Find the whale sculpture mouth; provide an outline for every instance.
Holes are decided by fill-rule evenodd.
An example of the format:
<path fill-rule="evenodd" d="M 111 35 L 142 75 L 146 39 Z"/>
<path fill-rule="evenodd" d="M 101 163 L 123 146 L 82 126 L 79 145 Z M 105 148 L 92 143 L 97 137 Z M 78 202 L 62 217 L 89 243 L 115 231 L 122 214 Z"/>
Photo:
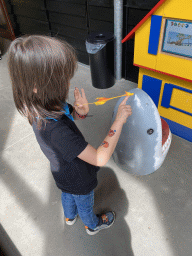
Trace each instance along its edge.
<path fill-rule="evenodd" d="M 169 149 L 171 143 L 171 139 L 172 137 L 171 132 L 167 123 L 164 119 L 161 118 L 162 130 L 162 153 L 163 155 L 167 153 Z"/>

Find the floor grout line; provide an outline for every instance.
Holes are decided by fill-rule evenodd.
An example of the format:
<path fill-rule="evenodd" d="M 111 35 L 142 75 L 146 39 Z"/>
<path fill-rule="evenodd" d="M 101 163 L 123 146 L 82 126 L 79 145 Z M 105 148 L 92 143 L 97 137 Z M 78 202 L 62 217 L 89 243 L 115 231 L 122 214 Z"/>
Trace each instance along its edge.
<path fill-rule="evenodd" d="M 23 140 L 33 134 L 34 134 L 32 131 L 31 133 L 18 141 L 14 143 L 6 148 L 5 148 L 1 151 L 0 152 L 0 153 L 6 150 L 15 145 L 19 142 Z"/>

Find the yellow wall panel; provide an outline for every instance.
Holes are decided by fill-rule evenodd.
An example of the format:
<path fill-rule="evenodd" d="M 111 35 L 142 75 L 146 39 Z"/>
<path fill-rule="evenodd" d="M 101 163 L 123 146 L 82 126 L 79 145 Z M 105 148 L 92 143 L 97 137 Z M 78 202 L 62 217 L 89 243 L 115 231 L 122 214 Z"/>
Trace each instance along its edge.
<path fill-rule="evenodd" d="M 191 93 L 174 88 L 173 90 L 171 99 L 170 104 L 172 106 L 180 109 L 187 112 L 192 113 L 192 93 Z"/>
<path fill-rule="evenodd" d="M 180 124 L 191 129 L 192 129 L 192 116 L 186 114 L 178 111 L 171 108 L 168 109 L 163 107 L 159 107 L 158 110 L 161 116 L 166 118 L 172 121 Z"/>
<path fill-rule="evenodd" d="M 153 71 L 146 69 L 141 69 L 140 67 L 139 71 L 142 75 L 144 74 L 161 80 L 165 82 L 166 83 L 171 83 L 177 86 L 179 86 L 187 89 L 192 90 L 192 83 L 184 81 L 185 80 L 178 79 L 161 73 Z"/>
<path fill-rule="evenodd" d="M 159 51 L 157 55 L 148 54 L 148 48 L 150 32 L 151 17 L 135 32 L 135 40 L 134 63 L 144 67 L 152 69 L 186 79 L 192 80 L 192 59 L 188 59 L 186 58 L 163 53 Z M 138 88 L 142 89 L 142 85 L 143 75 L 146 75 L 162 80 L 161 89 L 159 99 L 158 110 L 161 116 L 180 124 L 191 129 L 192 129 L 192 116 L 174 109 L 162 107 L 161 104 L 164 88 L 165 83 L 170 83 L 180 87 L 192 90 L 192 83 L 167 75 L 157 72 L 146 69 L 140 68 L 139 71 Z M 181 19 L 189 21 L 192 20 L 192 0 L 168 0 L 152 15 L 159 15 L 165 18 Z M 192 113 L 192 94 L 178 89 L 174 88 L 172 93 L 170 105 L 174 107 L 190 113 Z M 161 28 L 161 39 L 163 34 L 163 29 Z M 162 28 L 163 28 L 163 23 L 162 24 Z"/>
<path fill-rule="evenodd" d="M 140 68 L 139 69 L 138 82 L 138 88 L 142 89 L 142 86 L 143 74 L 144 69 Z"/>
<path fill-rule="evenodd" d="M 166 108 L 161 106 L 162 97 L 165 83 L 171 83 L 180 87 L 181 87 L 192 90 L 192 84 L 181 80 L 179 79 L 171 78 L 173 77 L 163 75 L 163 81 L 161 91 L 158 108 L 159 113 L 161 116 L 187 127 L 191 129 L 192 129 L 192 116 L 186 114 L 179 111 L 175 110 L 171 108 Z M 173 95 L 172 94 L 171 101 L 171 105 L 174 104 L 173 106 L 178 108 L 181 109 L 182 109 L 182 105 L 179 103 L 181 102 L 174 98 L 172 102 Z M 190 110 L 185 109 L 185 111 L 190 112 Z"/>
<path fill-rule="evenodd" d="M 169 108 L 162 107 L 161 104 L 164 88 L 165 83 L 170 83 L 180 87 L 192 90 L 192 83 L 169 76 L 160 73 L 145 69 L 143 69 L 139 68 L 139 88 L 143 89 L 142 88 L 142 83 L 143 75 L 146 75 L 162 80 L 162 84 L 160 94 L 158 106 L 158 110 L 160 115 L 161 116 L 180 124 L 189 128 L 192 129 L 192 116 L 186 114 L 176 110 Z M 175 91 L 171 98 L 171 104 L 175 107 L 183 110 L 190 113 L 192 112 L 192 96 L 191 94 L 186 92 L 182 93 L 178 92 L 175 95 Z M 184 100 L 181 104 L 182 99 Z M 180 99 L 179 97 L 183 98 Z M 155 91 L 155 86 L 154 89 Z M 175 90 L 174 88 L 173 91 Z"/>
<path fill-rule="evenodd" d="M 150 32 L 151 17 L 135 32 L 135 42 L 134 59 L 134 63 L 142 66 L 161 71 L 162 72 L 167 73 L 190 80 L 192 80 L 192 61 L 183 57 L 175 56 L 159 52 L 157 55 L 148 54 L 148 48 Z M 153 15 L 160 15 L 165 16 L 165 12 L 167 17 L 171 18 L 186 19 L 192 19 L 192 0 L 180 1 L 182 0 L 167 0 Z M 185 14 L 188 15 L 190 14 L 190 18 L 186 18 Z M 161 34 L 164 32 L 161 28 Z"/>
<path fill-rule="evenodd" d="M 192 10 L 192 1 L 190 0 L 168 0 L 163 4 L 164 8 L 164 12 L 163 16 L 174 18 L 190 20 L 192 19 L 192 14 L 191 16 Z"/>
<path fill-rule="evenodd" d="M 150 32 L 150 28 L 151 18 L 147 21 L 136 31 L 135 36 L 135 41 L 134 50 L 135 48 L 134 55 L 134 63 L 139 65 L 155 69 L 156 65 L 156 60 L 157 56 L 149 54 L 148 53 L 149 36 Z"/>
<path fill-rule="evenodd" d="M 153 15 L 157 15 L 162 16 L 164 15 L 164 4 L 166 3 L 163 3 L 153 14 Z M 168 1 L 170 0 L 166 0 Z"/>
<path fill-rule="evenodd" d="M 192 80 L 192 71 L 191 73 L 192 67 L 192 61 L 187 59 L 178 57 L 172 56 L 165 54 L 161 53 L 158 53 L 157 60 L 156 70 L 170 74 L 187 79 Z"/>

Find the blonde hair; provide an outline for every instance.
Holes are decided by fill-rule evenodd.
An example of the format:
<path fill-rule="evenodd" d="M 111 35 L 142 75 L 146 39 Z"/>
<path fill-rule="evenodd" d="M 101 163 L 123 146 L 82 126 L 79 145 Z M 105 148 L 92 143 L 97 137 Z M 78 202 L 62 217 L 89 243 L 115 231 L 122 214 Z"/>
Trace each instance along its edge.
<path fill-rule="evenodd" d="M 47 123 L 47 117 L 57 118 L 63 113 L 58 110 L 60 110 L 68 95 L 70 81 L 74 74 L 77 67 L 77 59 L 75 51 L 67 42 L 54 37 L 35 35 L 26 35 L 13 40 L 8 51 L 8 67 L 12 83 L 12 87 L 14 100 L 17 110 L 23 115 L 27 117 L 30 124 L 32 125 L 35 120 L 40 128 L 43 123 Z M 36 87 L 37 93 L 33 92 Z"/>

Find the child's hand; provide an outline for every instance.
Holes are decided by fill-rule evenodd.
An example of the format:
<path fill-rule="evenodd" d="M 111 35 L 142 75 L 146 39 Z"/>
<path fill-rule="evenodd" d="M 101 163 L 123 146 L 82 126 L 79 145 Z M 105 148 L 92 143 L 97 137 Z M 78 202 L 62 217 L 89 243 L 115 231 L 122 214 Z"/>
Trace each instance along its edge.
<path fill-rule="evenodd" d="M 85 95 L 84 89 L 81 89 L 82 95 L 81 97 L 81 94 L 78 88 L 76 87 L 75 86 L 74 95 L 75 98 L 74 107 L 76 111 L 79 115 L 86 115 L 89 111 L 89 107 L 88 102 Z"/>
<path fill-rule="evenodd" d="M 116 121 L 120 121 L 124 123 L 126 123 L 127 119 L 132 113 L 132 109 L 130 105 L 126 105 L 126 103 L 128 99 L 131 96 L 126 96 L 119 106 L 118 109 L 116 116 L 116 120 L 115 118 Z"/>

